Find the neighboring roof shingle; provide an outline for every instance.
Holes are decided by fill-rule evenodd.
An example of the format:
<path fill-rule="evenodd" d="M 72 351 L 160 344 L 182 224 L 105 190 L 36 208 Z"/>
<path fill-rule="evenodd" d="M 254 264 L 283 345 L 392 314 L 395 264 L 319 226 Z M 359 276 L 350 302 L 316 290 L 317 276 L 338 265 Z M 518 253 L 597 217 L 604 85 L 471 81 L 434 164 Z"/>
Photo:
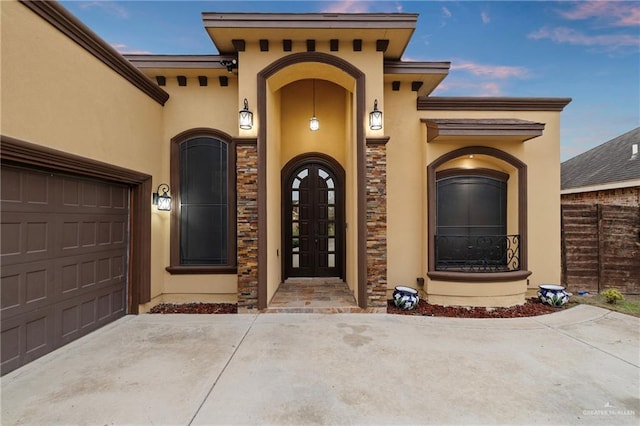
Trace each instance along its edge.
<path fill-rule="evenodd" d="M 600 145 L 561 164 L 561 188 L 564 189 L 598 185 L 631 180 L 640 179 L 640 155 L 636 155 L 632 160 L 632 144 L 640 144 L 640 127 L 626 133 Z"/>

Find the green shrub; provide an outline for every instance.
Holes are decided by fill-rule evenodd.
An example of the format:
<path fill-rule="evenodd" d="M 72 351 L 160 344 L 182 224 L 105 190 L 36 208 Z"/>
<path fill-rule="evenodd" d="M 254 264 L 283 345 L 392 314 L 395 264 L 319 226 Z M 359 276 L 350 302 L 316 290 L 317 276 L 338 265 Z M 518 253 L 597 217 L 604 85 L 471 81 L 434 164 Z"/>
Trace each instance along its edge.
<path fill-rule="evenodd" d="M 624 300 L 624 296 L 617 289 L 613 288 L 605 290 L 600 294 L 606 299 L 607 303 L 614 304 L 620 301 Z"/>

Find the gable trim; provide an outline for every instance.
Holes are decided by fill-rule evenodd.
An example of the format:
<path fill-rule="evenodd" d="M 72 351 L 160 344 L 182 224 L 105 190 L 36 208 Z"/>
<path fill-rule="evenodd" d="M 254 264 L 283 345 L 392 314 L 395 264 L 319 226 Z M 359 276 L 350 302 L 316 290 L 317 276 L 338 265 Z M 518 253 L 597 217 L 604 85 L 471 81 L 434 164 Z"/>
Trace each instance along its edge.
<path fill-rule="evenodd" d="M 417 101 L 417 110 L 454 110 L 458 111 L 462 110 L 487 111 L 561 111 L 571 102 L 572 98 L 534 98 L 494 97 L 420 97 Z"/>
<path fill-rule="evenodd" d="M 169 98 L 169 94 L 163 90 L 130 63 L 119 53 L 64 8 L 56 2 L 23 0 L 18 1 L 53 26 L 110 68 L 146 94 L 163 106 Z"/>
<path fill-rule="evenodd" d="M 517 119 L 421 119 L 421 122 L 425 123 L 427 128 L 427 142 L 436 142 L 445 140 L 449 137 L 464 137 L 471 140 L 475 137 L 491 137 L 497 140 L 506 139 L 515 139 L 521 142 L 543 135 L 542 134 L 546 124 L 535 122 Z"/>

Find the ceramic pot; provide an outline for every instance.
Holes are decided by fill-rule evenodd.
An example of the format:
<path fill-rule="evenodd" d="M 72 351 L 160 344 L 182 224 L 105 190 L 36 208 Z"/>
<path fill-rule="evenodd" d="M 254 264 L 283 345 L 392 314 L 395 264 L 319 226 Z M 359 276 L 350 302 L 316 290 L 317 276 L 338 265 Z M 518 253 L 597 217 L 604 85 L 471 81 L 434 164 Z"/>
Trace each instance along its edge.
<path fill-rule="evenodd" d="M 569 296 L 565 290 L 565 287 L 557 285 L 544 284 L 539 286 L 538 295 L 541 302 L 557 307 L 561 306 L 568 302 Z"/>
<path fill-rule="evenodd" d="M 396 307 L 400 308 L 402 310 L 412 310 L 417 306 L 419 299 L 418 291 L 412 288 L 403 286 L 396 286 L 393 293 L 393 299 Z"/>

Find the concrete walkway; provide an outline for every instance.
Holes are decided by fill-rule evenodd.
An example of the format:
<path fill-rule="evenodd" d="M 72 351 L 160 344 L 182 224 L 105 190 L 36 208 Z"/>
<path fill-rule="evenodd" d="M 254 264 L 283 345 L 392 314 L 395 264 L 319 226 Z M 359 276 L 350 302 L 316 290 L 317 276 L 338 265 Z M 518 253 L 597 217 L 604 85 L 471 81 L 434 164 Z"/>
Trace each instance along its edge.
<path fill-rule="evenodd" d="M 137 425 L 272 424 L 536 424 L 638 425 L 640 418 L 640 319 L 589 306 L 583 305 L 549 315 L 516 319 L 458 319 L 366 314 L 141 315 L 122 319 L 2 377 L 2 425 L 133 424 Z"/>

